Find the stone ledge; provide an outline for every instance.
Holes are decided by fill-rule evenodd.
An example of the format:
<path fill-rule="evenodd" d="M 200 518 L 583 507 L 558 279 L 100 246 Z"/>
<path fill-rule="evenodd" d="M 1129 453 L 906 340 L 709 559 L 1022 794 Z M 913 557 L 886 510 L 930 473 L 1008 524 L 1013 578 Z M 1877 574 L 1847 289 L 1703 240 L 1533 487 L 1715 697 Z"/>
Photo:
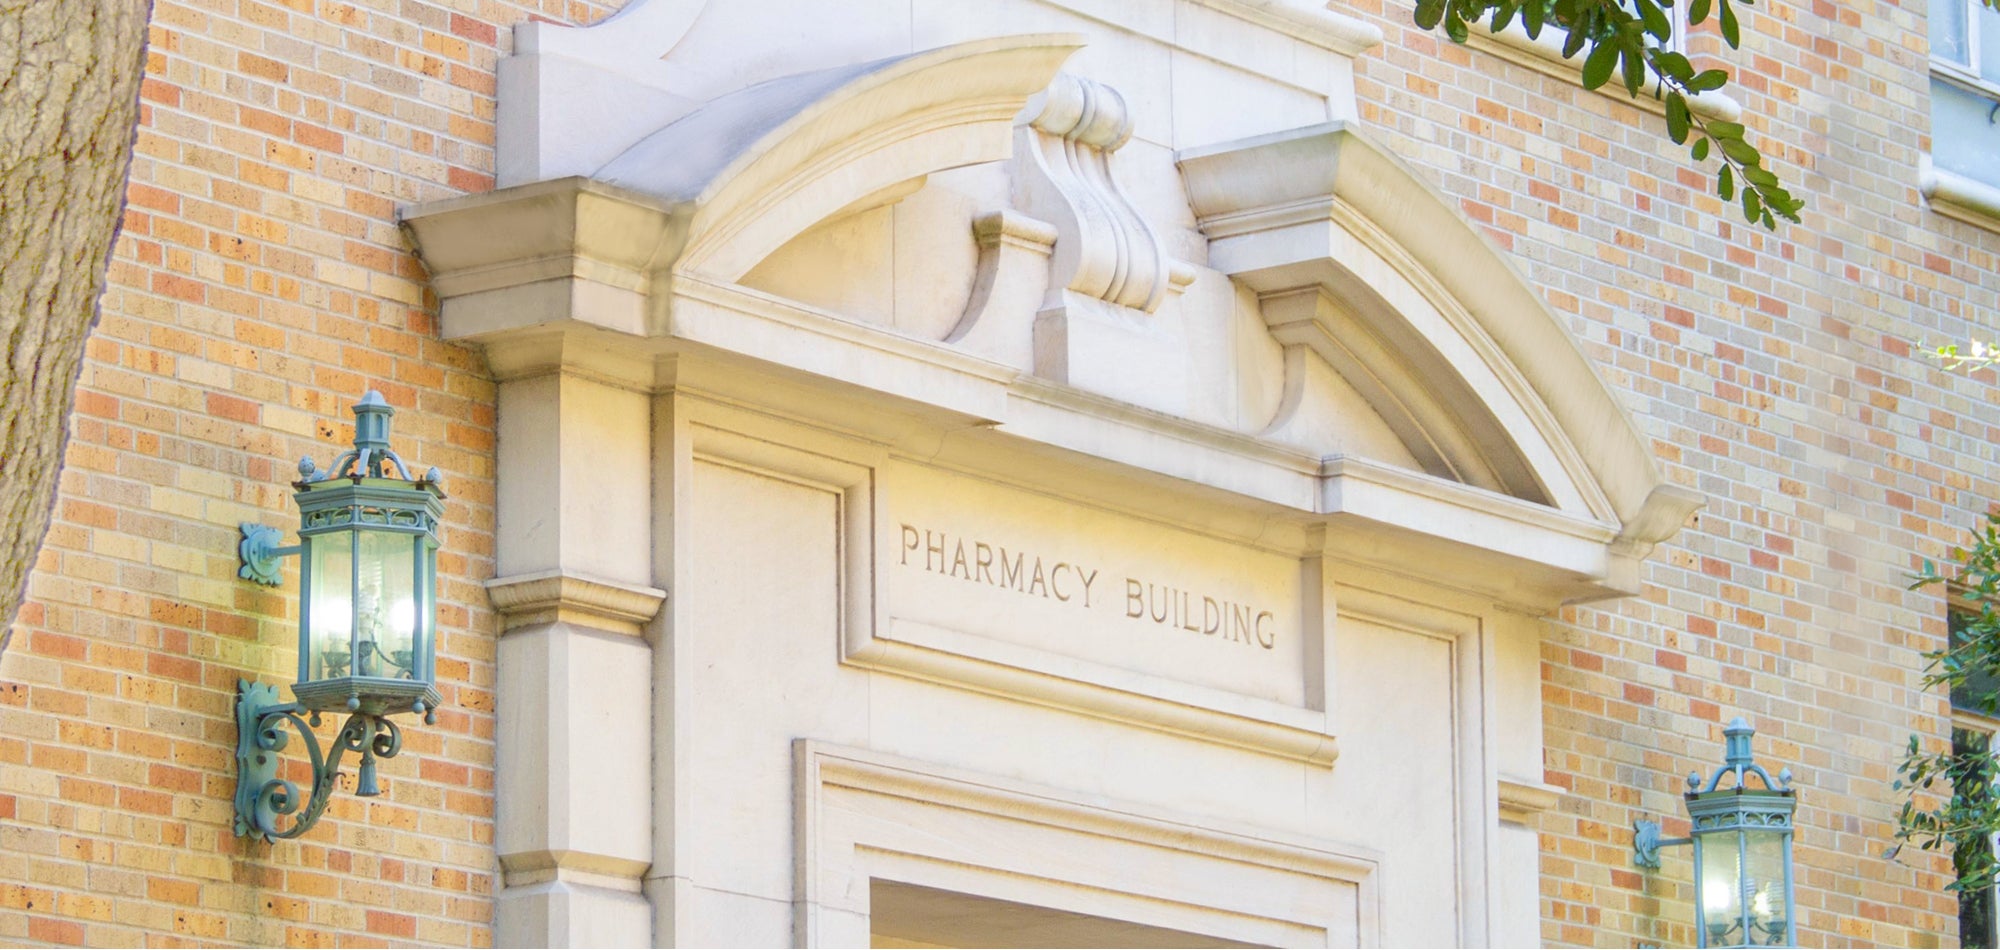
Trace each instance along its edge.
<path fill-rule="evenodd" d="M 667 596 L 663 590 L 556 571 L 490 579 L 485 585 L 494 608 L 502 615 L 502 632 L 536 624 L 563 622 L 636 636 L 641 633 L 643 624 L 651 620 Z"/>
<path fill-rule="evenodd" d="M 1921 161 L 1919 172 L 1919 189 L 1932 210 L 1942 215 L 1993 231 L 2000 231 L 2000 189 L 1975 179 L 1934 167 L 1927 154 Z"/>
<path fill-rule="evenodd" d="M 1502 776 L 1498 781 L 1499 818 L 1504 822 L 1525 823 L 1535 815 L 1553 808 L 1565 793 L 1560 787 L 1540 782 Z"/>
<path fill-rule="evenodd" d="M 1567 33 L 1558 27 L 1546 26 L 1537 37 L 1531 37 L 1518 19 L 1496 34 L 1481 26 L 1472 30 L 1467 45 L 1552 77 L 1580 83 L 1583 54 L 1567 59 L 1561 54 Z M 1594 91 L 1620 102 L 1626 102 L 1644 110 L 1664 115 L 1664 104 L 1657 79 L 1649 73 L 1637 97 L 1628 95 L 1623 84 L 1615 79 Z M 1741 122 L 1742 107 L 1735 99 L 1723 93 L 1712 91 L 1688 96 L 1690 110 L 1705 118 Z"/>

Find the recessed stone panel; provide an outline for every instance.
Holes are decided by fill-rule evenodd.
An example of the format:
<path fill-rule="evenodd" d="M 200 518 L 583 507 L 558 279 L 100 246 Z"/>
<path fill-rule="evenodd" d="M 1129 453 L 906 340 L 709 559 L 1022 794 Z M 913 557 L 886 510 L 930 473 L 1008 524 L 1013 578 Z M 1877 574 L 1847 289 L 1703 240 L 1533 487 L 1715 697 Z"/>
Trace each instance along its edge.
<path fill-rule="evenodd" d="M 1296 707 L 1306 706 L 1308 691 L 1299 559 L 1188 529 L 916 464 L 895 463 L 885 470 L 883 536 L 876 552 L 890 638 L 909 639 L 928 628 L 1026 648 L 1034 656 L 1055 657 Z"/>

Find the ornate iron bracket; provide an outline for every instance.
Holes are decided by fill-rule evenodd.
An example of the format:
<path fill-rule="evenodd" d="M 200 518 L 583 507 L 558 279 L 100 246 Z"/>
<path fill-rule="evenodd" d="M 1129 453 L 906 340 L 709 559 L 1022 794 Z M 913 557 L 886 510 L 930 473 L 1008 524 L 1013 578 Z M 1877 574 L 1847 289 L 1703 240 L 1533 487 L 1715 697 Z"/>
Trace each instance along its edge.
<path fill-rule="evenodd" d="M 281 584 L 281 562 L 283 558 L 297 555 L 303 550 L 300 545 L 281 546 L 282 534 L 280 530 L 252 522 L 244 522 L 239 525 L 243 537 L 239 545 L 239 577 L 271 588 Z"/>
<path fill-rule="evenodd" d="M 1692 838 L 1661 838 L 1661 823 L 1649 820 L 1640 819 L 1634 821 L 1633 862 L 1635 866 L 1651 870 L 1658 870 L 1661 866 L 1659 852 L 1661 848 L 1692 844 Z"/>
<path fill-rule="evenodd" d="M 324 753 L 312 728 L 320 723 L 318 711 L 306 713 L 298 703 L 278 703 L 277 687 L 239 680 L 236 710 L 239 735 L 237 750 L 239 775 L 235 798 L 235 834 L 262 837 L 267 842 L 298 837 L 313 826 L 327 807 L 345 754 L 352 750 L 360 755 L 355 794 L 366 798 L 380 794 L 376 768 L 377 759 L 393 758 L 401 749 L 401 730 L 388 718 L 359 712 L 351 714 L 334 739 L 330 757 Z M 303 800 L 295 783 L 278 776 L 280 753 L 289 743 L 288 723 L 301 737 L 311 766 L 312 784 Z M 280 831 L 277 823 L 286 816 L 293 819 L 290 827 Z"/>

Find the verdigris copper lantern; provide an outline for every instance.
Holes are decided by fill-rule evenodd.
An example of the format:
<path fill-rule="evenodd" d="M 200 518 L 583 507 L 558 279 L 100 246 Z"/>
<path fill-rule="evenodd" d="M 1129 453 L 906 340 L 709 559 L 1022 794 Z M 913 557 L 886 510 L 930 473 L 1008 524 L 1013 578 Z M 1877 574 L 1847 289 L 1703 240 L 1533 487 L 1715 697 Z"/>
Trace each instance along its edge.
<path fill-rule="evenodd" d="M 1698 947 L 1793 947 L 1797 946 L 1793 872 L 1793 818 L 1797 803 L 1789 769 L 1783 769 L 1775 780 L 1752 759 L 1751 740 L 1755 730 L 1740 716 L 1725 728 L 1725 763 L 1704 783 L 1699 772 L 1688 775 L 1685 802 L 1690 821 L 1690 838 L 1661 839 L 1659 824 L 1645 820 L 1635 823 L 1635 864 L 1657 870 L 1659 847 L 1692 844 Z M 1755 775 L 1762 787 L 1751 787 L 1747 780 Z"/>
<path fill-rule="evenodd" d="M 280 703 L 275 686 L 241 681 L 237 699 L 239 783 L 236 793 L 236 833 L 272 839 L 296 837 L 311 827 L 324 812 L 343 758 L 350 752 L 360 755 L 355 791 L 361 797 L 380 794 L 375 763 L 400 751 L 400 729 L 390 717 L 408 712 L 433 723 L 440 696 L 435 685 L 435 570 L 444 493 L 436 468 L 415 479 L 389 442 L 393 409 L 373 390 L 356 404 L 354 446 L 322 472 L 309 457 L 300 462 L 294 498 L 300 512 L 299 545 L 280 546 L 281 532 L 252 522 L 242 525 L 240 577 L 273 587 L 280 582 L 281 558 L 301 556 L 298 667 L 292 703 Z M 302 799 L 295 784 L 278 776 L 279 753 L 289 742 L 288 725 L 300 734 L 312 768 L 312 790 Z M 349 714 L 329 752 L 323 752 L 313 730 L 323 712 Z M 293 822 L 281 831 L 277 822 L 289 815 Z"/>

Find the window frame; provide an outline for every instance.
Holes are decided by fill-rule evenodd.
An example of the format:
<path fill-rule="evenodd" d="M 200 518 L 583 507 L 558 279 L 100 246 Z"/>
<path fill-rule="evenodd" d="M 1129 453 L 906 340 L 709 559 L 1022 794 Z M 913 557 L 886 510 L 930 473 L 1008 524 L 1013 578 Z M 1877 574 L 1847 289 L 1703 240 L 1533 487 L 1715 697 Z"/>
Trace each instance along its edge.
<path fill-rule="evenodd" d="M 2000 100 L 2000 78 L 1982 76 L 1978 64 L 1982 62 L 1983 54 L 1980 24 L 1981 0 L 1940 0 L 1945 3 L 1956 2 L 1962 5 L 1966 36 L 1966 61 L 1961 63 L 1938 57 L 1935 52 L 1936 44 L 1934 38 L 1931 43 L 1930 61 L 1932 72 L 1942 78 L 1971 92 Z M 2000 37 L 1989 37 L 1989 41 L 2000 42 Z"/>
<path fill-rule="evenodd" d="M 2000 183 L 1937 167 L 1930 152 L 1921 157 L 1917 171 L 1919 192 L 1932 212 L 1987 230 L 2000 231 Z M 1933 90 L 1941 83 L 1994 103 L 1988 118 L 2000 117 L 2000 79 L 1981 76 L 1977 68 L 1983 52 L 1980 26 L 1981 0 L 1940 0 L 1961 3 L 1966 33 L 1966 58 L 1964 64 L 1937 57 L 1934 39 L 1935 18 L 1925 35 L 1931 41 L 1928 73 Z M 1931 148 L 1934 153 L 1941 138 L 1948 138 L 1956 124 L 1941 128 L 1934 122 L 1931 132 Z M 2000 43 L 2000 36 L 1987 36 L 1984 41 Z"/>
<path fill-rule="evenodd" d="M 1994 743 L 2000 740 L 2000 719 L 1959 704 L 1960 696 L 1955 693 L 1949 697 L 1954 748 L 1957 753 L 1957 735 L 1962 732 L 1983 734 L 1986 738 L 1989 759 L 1994 758 Z M 1986 926 L 1982 941 L 1968 942 L 1963 931 L 1965 920 L 1965 903 L 1961 897 L 1959 919 L 1961 930 L 1959 937 L 1961 947 L 2000 947 L 2000 883 L 1985 889 Z M 1960 584 L 1952 583 L 1947 591 L 1947 646 L 1957 637 L 1959 619 L 1974 614 L 1977 608 Z M 2000 852 L 2000 831 L 1988 835 L 1987 848 Z M 1990 773 L 1996 786 L 2000 786 L 2000 762 Z M 1994 794 L 2000 794 L 2000 788 L 1996 788 Z"/>
<path fill-rule="evenodd" d="M 2000 947 L 2000 883 L 1985 889 L 1986 924 L 1983 939 L 1976 942 L 1968 941 L 1964 932 L 1966 905 L 1961 896 L 1958 920 L 1960 925 L 1960 947 L 1975 948 L 1984 947 L 1989 948 Z M 1954 705 L 1952 709 L 1951 722 L 1956 747 L 1956 733 L 1964 732 L 1984 734 L 1988 741 L 1988 756 L 1993 757 L 1993 743 L 2000 740 L 2000 720 Z M 1987 848 L 2000 851 L 2000 831 L 1988 835 Z M 1994 783 L 2000 787 L 2000 768 L 1994 772 Z"/>

